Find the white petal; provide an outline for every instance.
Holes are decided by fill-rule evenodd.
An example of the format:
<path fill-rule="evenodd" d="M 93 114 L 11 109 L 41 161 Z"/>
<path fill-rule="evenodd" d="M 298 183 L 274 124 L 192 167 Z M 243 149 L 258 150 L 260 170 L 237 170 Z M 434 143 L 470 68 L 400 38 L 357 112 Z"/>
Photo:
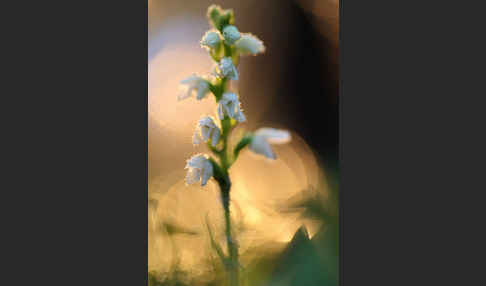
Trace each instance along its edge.
<path fill-rule="evenodd" d="M 218 116 L 220 119 L 221 120 L 225 119 L 224 118 L 223 105 L 221 101 L 218 105 L 217 112 L 218 112 Z"/>
<path fill-rule="evenodd" d="M 193 136 L 193 145 L 199 145 L 201 141 L 201 138 L 199 134 L 199 130 L 196 128 L 195 132 Z"/>
<path fill-rule="evenodd" d="M 181 85 L 185 85 L 185 86 L 184 90 L 186 91 L 178 96 L 178 100 L 182 100 L 192 96 L 194 90 L 195 91 L 197 92 L 197 99 L 199 100 L 205 97 L 209 92 L 209 85 L 205 78 L 202 77 L 195 74 L 194 74 L 189 77 L 181 81 L 180 80 Z"/>
<path fill-rule="evenodd" d="M 206 126 L 212 128 L 216 127 L 216 126 L 212 117 L 208 116 L 204 116 L 206 117 L 202 117 L 199 121 L 199 126 Z"/>
<path fill-rule="evenodd" d="M 229 78 L 233 80 L 238 80 L 238 73 L 236 68 L 233 64 L 232 66 L 232 70 L 231 75 Z"/>
<path fill-rule="evenodd" d="M 192 89 L 186 89 L 182 91 L 181 92 L 178 96 L 177 98 L 179 102 L 180 101 L 183 100 L 187 98 L 191 97 L 192 93 Z"/>
<path fill-rule="evenodd" d="M 218 143 L 220 135 L 220 131 L 218 127 L 217 127 L 213 129 L 212 134 L 212 146 L 215 147 Z"/>
<path fill-rule="evenodd" d="M 270 145 L 263 136 L 255 135 L 252 140 L 249 146 L 249 149 L 258 154 L 264 155 L 266 157 L 272 159 L 276 159 L 276 157 Z"/>
<path fill-rule="evenodd" d="M 231 92 L 227 92 L 223 94 L 222 99 L 223 100 L 227 102 L 232 101 L 238 101 L 238 98 L 236 94 Z"/>
<path fill-rule="evenodd" d="M 205 186 L 207 182 L 213 175 L 213 169 L 212 164 L 208 161 L 206 161 L 202 170 L 201 182 L 201 186 Z"/>
<path fill-rule="evenodd" d="M 208 31 L 207 31 L 200 42 L 202 46 L 204 46 L 208 48 L 216 48 L 219 44 L 221 40 L 219 33 L 219 32 L 212 30 Z"/>
<path fill-rule="evenodd" d="M 287 143 L 291 140 L 291 136 L 289 132 L 285 130 L 276 129 L 272 128 L 261 128 L 256 131 L 255 132 L 256 135 L 262 136 L 271 144 L 282 144 Z"/>
<path fill-rule="evenodd" d="M 196 75 L 197 74 L 192 74 L 192 75 L 180 81 L 180 83 L 186 85 L 190 86 L 194 86 L 197 85 L 202 78 Z"/>
<path fill-rule="evenodd" d="M 204 80 L 199 82 L 197 90 L 197 97 L 195 97 L 199 100 L 203 99 L 208 93 L 209 89 L 209 84 L 205 81 Z"/>
<path fill-rule="evenodd" d="M 200 169 L 203 167 L 203 163 L 207 160 L 205 156 L 202 154 L 198 154 L 193 156 L 187 161 L 186 168 L 195 168 Z"/>
<path fill-rule="evenodd" d="M 265 51 L 265 48 L 263 42 L 253 35 L 248 33 L 244 33 L 239 40 L 235 42 L 235 46 L 241 54 L 245 55 L 250 54 L 257 55 L 255 54 L 261 53 Z"/>
<path fill-rule="evenodd" d="M 200 179 L 200 170 L 198 169 L 193 168 L 189 168 L 189 169 L 186 176 L 185 180 L 187 185 L 190 185 L 199 181 Z"/>
<path fill-rule="evenodd" d="M 201 126 L 201 128 L 200 128 L 203 141 L 206 142 L 209 140 L 210 135 L 212 128 L 211 128 L 207 126 Z"/>
<path fill-rule="evenodd" d="M 231 45 L 241 37 L 240 33 L 236 27 L 232 25 L 227 25 L 223 30 L 223 36 L 226 42 L 230 44 Z"/>
<path fill-rule="evenodd" d="M 222 98 L 219 103 L 220 103 L 220 107 L 218 107 L 218 113 L 221 109 L 221 112 L 238 121 L 241 122 L 245 121 L 246 119 L 240 109 L 240 103 L 238 99 L 238 96 L 234 93 L 228 92 L 223 94 Z M 224 117 L 220 116 L 221 120 Z"/>
<path fill-rule="evenodd" d="M 235 121 L 236 120 L 240 122 L 242 122 L 246 121 L 246 119 L 240 108 L 240 104 L 239 101 L 236 107 Z"/>
<path fill-rule="evenodd" d="M 236 68 L 233 63 L 232 59 L 230 57 L 226 57 L 220 60 L 219 68 L 223 76 L 227 77 L 230 79 L 234 80 L 238 80 L 238 74 Z"/>

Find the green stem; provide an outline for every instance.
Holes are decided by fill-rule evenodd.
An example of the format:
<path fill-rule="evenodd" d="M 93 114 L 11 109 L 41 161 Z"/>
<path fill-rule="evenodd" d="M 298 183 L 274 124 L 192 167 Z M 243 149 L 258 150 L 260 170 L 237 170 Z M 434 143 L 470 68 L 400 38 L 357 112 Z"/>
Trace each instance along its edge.
<path fill-rule="evenodd" d="M 226 115 L 221 121 L 223 146 L 221 151 L 219 152 L 219 156 L 221 167 L 221 174 L 218 179 L 218 183 L 220 188 L 225 220 L 225 234 L 229 258 L 226 264 L 231 286 L 239 286 L 239 272 L 238 253 L 236 245 L 231 233 L 230 199 L 231 182 L 229 177 L 228 170 L 230 166 L 228 155 L 228 138 L 231 131 L 231 119 Z"/>
<path fill-rule="evenodd" d="M 226 116 L 221 120 L 222 134 L 223 147 L 219 155 L 220 155 L 220 159 L 223 170 L 225 171 L 229 168 L 228 155 L 227 149 L 228 145 L 228 140 L 229 134 L 231 131 L 231 119 L 227 116 Z"/>
<path fill-rule="evenodd" d="M 221 197 L 224 211 L 225 223 L 225 233 L 228 251 L 229 257 L 229 262 L 226 266 L 229 274 L 230 282 L 231 286 L 239 286 L 239 272 L 238 253 L 236 245 L 234 239 L 232 238 L 231 231 L 230 205 L 230 193 L 231 183 L 227 173 L 223 180 L 218 181 L 220 187 L 221 193 Z"/>
<path fill-rule="evenodd" d="M 229 275 L 230 286 L 239 286 L 239 273 L 238 252 L 236 244 L 231 234 L 230 198 L 231 182 L 229 177 L 228 170 L 232 162 L 229 162 L 228 149 L 228 139 L 231 132 L 232 131 L 231 120 L 227 115 L 221 121 L 221 139 L 223 143 L 222 149 L 218 150 L 210 145 L 210 148 L 219 159 L 220 165 L 211 159 L 214 169 L 214 177 L 218 183 L 221 193 L 221 198 L 223 206 L 225 222 L 225 233 L 228 252 L 228 260 L 224 261 Z M 224 76 L 218 84 L 210 87 L 216 98 L 217 103 L 222 98 L 222 94 L 226 91 L 228 79 Z M 224 43 L 224 56 L 231 57 L 232 53 L 231 47 Z"/>
<path fill-rule="evenodd" d="M 224 53 L 225 57 L 232 57 L 232 53 L 231 48 L 228 44 L 224 43 Z"/>

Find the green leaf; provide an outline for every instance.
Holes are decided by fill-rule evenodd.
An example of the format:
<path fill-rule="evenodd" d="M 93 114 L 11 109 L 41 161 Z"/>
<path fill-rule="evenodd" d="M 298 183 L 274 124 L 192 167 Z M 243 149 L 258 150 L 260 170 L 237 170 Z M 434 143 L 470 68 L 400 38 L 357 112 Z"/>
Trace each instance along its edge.
<path fill-rule="evenodd" d="M 210 239 L 211 245 L 216 252 L 220 258 L 223 264 L 225 264 L 227 259 L 223 252 L 221 248 L 217 243 L 214 238 L 212 231 L 210 227 L 208 216 L 206 214 L 206 224 L 208 232 Z"/>

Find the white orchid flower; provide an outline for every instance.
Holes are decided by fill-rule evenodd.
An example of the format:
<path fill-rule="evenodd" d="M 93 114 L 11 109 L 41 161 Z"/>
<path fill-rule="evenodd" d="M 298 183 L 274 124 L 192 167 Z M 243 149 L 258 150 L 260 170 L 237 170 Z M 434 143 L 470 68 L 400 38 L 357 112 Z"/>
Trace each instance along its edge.
<path fill-rule="evenodd" d="M 252 139 L 249 145 L 250 150 L 258 154 L 264 155 L 266 157 L 270 159 L 276 159 L 276 156 L 271 147 L 270 144 L 283 144 L 289 142 L 291 139 L 290 133 L 288 131 L 271 128 L 261 128 L 256 130 Z"/>
<path fill-rule="evenodd" d="M 246 121 L 246 119 L 240 107 L 240 102 L 237 95 L 235 93 L 227 92 L 222 95 L 222 97 L 219 101 L 218 106 L 218 115 L 221 120 L 225 118 L 223 117 L 226 115 L 240 122 L 242 122 Z"/>
<path fill-rule="evenodd" d="M 186 176 L 186 184 L 189 185 L 201 181 L 201 186 L 206 186 L 207 182 L 213 175 L 213 167 L 210 161 L 208 160 L 207 155 L 202 154 L 198 154 L 191 157 L 187 162 L 185 169 L 189 169 Z"/>
<path fill-rule="evenodd" d="M 218 127 L 215 123 L 212 117 L 207 116 L 200 119 L 197 127 L 196 128 L 195 133 L 193 137 L 193 144 L 196 145 L 200 144 L 201 141 L 206 142 L 211 138 L 211 143 L 214 148 L 218 143 L 221 133 L 220 129 Z"/>
<path fill-rule="evenodd" d="M 222 75 L 223 76 L 227 77 L 232 80 L 238 80 L 238 73 L 236 68 L 234 65 L 231 57 L 224 57 L 226 58 L 222 58 L 218 66 L 219 70 Z"/>
<path fill-rule="evenodd" d="M 235 43 L 236 41 L 240 39 L 241 35 L 237 28 L 235 26 L 231 25 L 227 25 L 223 30 L 222 33 L 224 38 L 227 43 L 231 45 Z"/>
<path fill-rule="evenodd" d="M 240 54 L 245 55 L 251 54 L 255 55 L 259 53 L 264 53 L 265 49 L 263 42 L 255 36 L 249 33 L 246 33 L 242 34 L 239 40 L 235 42 L 235 46 L 239 52 Z"/>
<path fill-rule="evenodd" d="M 200 42 L 201 45 L 209 50 L 209 49 L 213 49 L 217 48 L 220 44 L 221 40 L 221 37 L 218 31 L 214 30 L 208 30 L 202 38 Z"/>
<path fill-rule="evenodd" d="M 182 85 L 186 85 L 187 86 L 183 87 L 183 92 L 178 96 L 178 100 L 182 100 L 188 98 L 192 96 L 195 91 L 197 93 L 196 97 L 199 101 L 203 98 L 210 92 L 209 85 L 208 81 L 203 77 L 194 74 L 189 77 L 185 79 L 180 82 Z"/>

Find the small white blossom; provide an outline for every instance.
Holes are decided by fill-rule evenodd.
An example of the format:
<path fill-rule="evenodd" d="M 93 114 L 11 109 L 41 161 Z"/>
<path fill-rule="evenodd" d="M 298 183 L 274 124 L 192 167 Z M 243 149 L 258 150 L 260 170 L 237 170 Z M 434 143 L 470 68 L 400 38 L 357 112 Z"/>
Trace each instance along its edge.
<path fill-rule="evenodd" d="M 218 31 L 210 30 L 211 31 L 207 31 L 200 42 L 201 45 L 209 49 L 213 49 L 218 47 L 221 41 L 221 39 L 220 35 Z"/>
<path fill-rule="evenodd" d="M 264 43 L 255 36 L 249 33 L 244 33 L 239 40 L 235 42 L 235 46 L 242 55 L 252 54 L 255 55 L 259 53 L 261 53 L 265 51 Z"/>
<path fill-rule="evenodd" d="M 207 116 L 200 119 L 194 135 L 193 138 L 193 144 L 196 145 L 200 144 L 201 140 L 204 142 L 208 142 L 208 141 L 211 137 L 212 146 L 215 147 L 218 143 L 221 132 L 217 125 L 214 122 L 213 118 L 208 116 Z"/>
<path fill-rule="evenodd" d="M 206 79 L 195 74 L 194 74 L 189 77 L 185 79 L 180 82 L 182 85 L 187 85 L 184 88 L 183 92 L 178 96 L 178 100 L 182 100 L 192 96 L 194 92 L 195 91 L 197 95 L 196 97 L 199 101 L 203 98 L 210 92 L 209 88 L 209 84 Z"/>
<path fill-rule="evenodd" d="M 288 131 L 270 128 L 261 128 L 254 132 L 254 135 L 249 145 L 250 150 L 258 154 L 264 155 L 266 157 L 272 159 L 276 159 L 276 156 L 271 147 L 270 144 L 283 144 L 289 142 L 291 139 L 290 133 Z"/>
<path fill-rule="evenodd" d="M 207 182 L 213 175 L 213 167 L 210 161 L 208 160 L 207 155 L 202 154 L 198 154 L 191 157 L 187 162 L 185 169 L 189 169 L 186 176 L 186 184 L 189 185 L 201 181 L 201 186 L 205 186 Z"/>
<path fill-rule="evenodd" d="M 230 57 L 226 57 L 222 59 L 221 60 L 218 66 L 219 70 L 222 75 L 223 76 L 227 77 L 232 80 L 238 80 L 238 75 L 237 70 L 233 63 L 232 59 Z"/>
<path fill-rule="evenodd" d="M 224 115 L 226 115 L 240 122 L 244 122 L 246 119 L 240 107 L 240 103 L 236 93 L 227 92 L 222 95 L 222 97 L 218 104 L 218 115 L 220 119 L 224 119 Z"/>
<path fill-rule="evenodd" d="M 241 36 L 240 33 L 236 27 L 232 25 L 228 25 L 222 30 L 223 36 L 226 42 L 231 45 L 235 43 L 236 41 L 240 39 Z"/>

